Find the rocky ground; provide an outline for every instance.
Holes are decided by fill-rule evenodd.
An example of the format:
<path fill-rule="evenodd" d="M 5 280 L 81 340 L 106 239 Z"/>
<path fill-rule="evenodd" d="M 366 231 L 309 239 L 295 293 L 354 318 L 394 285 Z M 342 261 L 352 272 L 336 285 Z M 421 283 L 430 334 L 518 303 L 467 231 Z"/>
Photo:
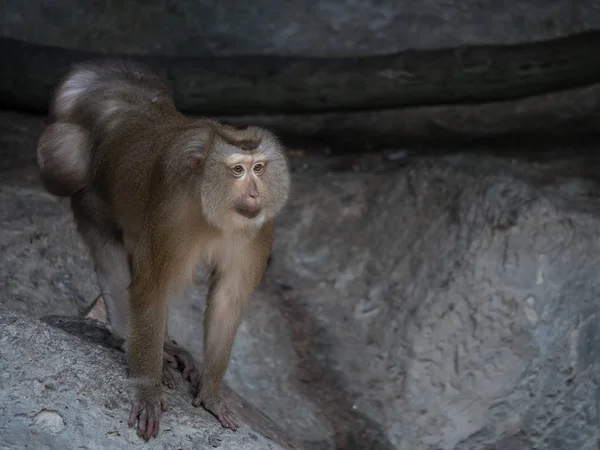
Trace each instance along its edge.
<path fill-rule="evenodd" d="M 165 415 L 165 434 L 151 444 L 155 448 L 256 448 L 458 450 L 598 449 L 600 316 L 598 312 L 600 245 L 600 189 L 594 175 L 599 166 L 591 154 L 563 147 L 542 158 L 515 152 L 508 158 L 483 149 L 432 155 L 396 150 L 366 155 L 338 156 L 292 149 L 293 195 L 280 220 L 270 268 L 239 332 L 227 378 L 228 396 L 247 423 L 237 434 L 224 430 L 207 413 L 191 407 L 185 389 L 173 393 L 173 410 Z M 35 166 L 35 144 L 41 128 L 41 119 L 5 112 L 0 115 L 0 312 L 0 448 L 69 448 L 121 446 L 137 443 L 126 424 L 125 369 L 123 355 L 102 345 L 104 329 L 82 318 L 98 295 L 90 259 L 75 232 L 66 201 L 60 202 L 40 189 Z M 169 330 L 200 359 L 205 281 L 200 272 L 197 285 L 173 308 Z"/>

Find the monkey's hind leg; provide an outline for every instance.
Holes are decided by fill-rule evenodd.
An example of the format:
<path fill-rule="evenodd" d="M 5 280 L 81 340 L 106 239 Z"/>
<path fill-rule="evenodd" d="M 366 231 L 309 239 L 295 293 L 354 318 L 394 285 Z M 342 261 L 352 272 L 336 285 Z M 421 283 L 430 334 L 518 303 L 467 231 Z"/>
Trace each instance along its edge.
<path fill-rule="evenodd" d="M 105 303 L 108 325 L 113 335 L 124 341 L 128 338 L 129 318 L 129 297 L 128 290 L 131 280 L 129 264 L 127 253 L 121 241 L 114 235 L 97 225 L 89 218 L 82 214 L 78 204 L 74 202 L 74 214 L 79 232 L 90 251 L 93 261 L 98 285 Z"/>

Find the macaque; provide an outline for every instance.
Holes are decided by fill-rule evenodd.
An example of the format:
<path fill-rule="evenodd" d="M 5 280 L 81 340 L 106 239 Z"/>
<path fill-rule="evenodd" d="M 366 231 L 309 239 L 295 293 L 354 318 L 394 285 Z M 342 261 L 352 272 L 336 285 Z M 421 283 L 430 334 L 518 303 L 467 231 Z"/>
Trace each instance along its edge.
<path fill-rule="evenodd" d="M 210 120 L 188 118 L 177 110 L 167 87 L 158 76 L 142 65 L 127 61 L 96 61 L 77 64 L 58 86 L 50 105 L 45 129 L 39 140 L 37 154 L 42 182 L 48 191 L 56 196 L 70 197 L 71 207 L 78 231 L 87 245 L 94 261 L 98 284 L 105 300 L 109 324 L 113 333 L 124 341 L 135 389 L 128 425 L 137 427 L 138 435 L 146 439 L 157 436 L 161 412 L 168 409 L 161 383 L 172 385 L 171 367 L 178 367 L 198 391 L 192 403 L 211 412 L 223 426 L 234 430 L 238 427 L 237 419 L 221 400 L 221 388 L 237 330 L 251 297 L 261 281 L 274 240 L 274 220 L 287 202 L 290 185 L 288 162 L 282 146 L 271 132 L 257 127 L 238 129 Z M 204 319 L 204 370 L 199 373 L 190 354 L 167 336 L 168 299 L 183 293 L 192 281 L 193 272 L 201 261 L 210 267 L 210 282 Z"/>

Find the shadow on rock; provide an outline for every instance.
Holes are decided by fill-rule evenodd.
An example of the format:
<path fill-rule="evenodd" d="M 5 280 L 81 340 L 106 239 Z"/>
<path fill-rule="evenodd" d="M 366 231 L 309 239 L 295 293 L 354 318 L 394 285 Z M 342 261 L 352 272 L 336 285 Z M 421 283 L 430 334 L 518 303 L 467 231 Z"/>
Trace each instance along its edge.
<path fill-rule="evenodd" d="M 381 426 L 356 410 L 336 370 L 316 357 L 315 347 L 319 347 L 319 353 L 331 355 L 336 351 L 331 345 L 333 338 L 324 327 L 320 326 L 295 294 L 292 285 L 280 284 L 274 288 L 280 297 L 277 305 L 288 322 L 291 330 L 291 340 L 300 361 L 296 369 L 296 377 L 304 386 L 303 393 L 318 406 L 330 422 L 334 430 L 334 447 L 339 450 L 395 450 L 394 446 L 386 437 Z M 329 449 L 332 445 L 325 442 L 319 443 L 311 442 L 306 445 L 312 449 Z"/>

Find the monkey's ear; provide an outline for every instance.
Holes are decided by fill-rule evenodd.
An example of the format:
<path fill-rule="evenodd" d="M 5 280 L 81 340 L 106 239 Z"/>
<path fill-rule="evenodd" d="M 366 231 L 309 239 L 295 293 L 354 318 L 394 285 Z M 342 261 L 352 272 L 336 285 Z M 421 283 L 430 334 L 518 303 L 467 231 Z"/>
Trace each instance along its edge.
<path fill-rule="evenodd" d="M 189 161 L 190 167 L 192 171 L 197 172 L 201 171 L 204 163 L 205 157 L 202 153 L 198 152 L 194 152 L 189 155 Z"/>

